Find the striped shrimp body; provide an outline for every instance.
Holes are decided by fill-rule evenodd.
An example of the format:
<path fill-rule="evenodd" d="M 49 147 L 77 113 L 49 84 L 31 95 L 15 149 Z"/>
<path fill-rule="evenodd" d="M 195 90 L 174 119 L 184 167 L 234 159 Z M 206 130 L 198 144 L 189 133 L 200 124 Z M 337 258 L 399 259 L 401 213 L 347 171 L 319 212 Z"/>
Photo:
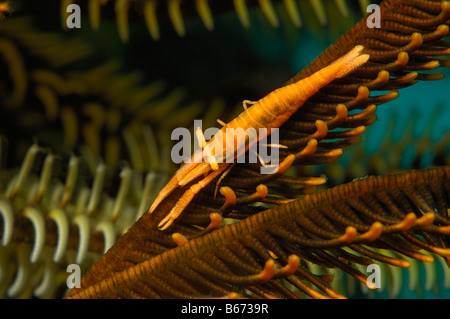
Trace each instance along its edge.
<path fill-rule="evenodd" d="M 237 117 L 223 126 L 209 142 L 205 142 L 201 130 L 196 132 L 202 146 L 201 152 L 207 148 L 216 150 L 222 147 L 222 151 L 215 155 L 213 151 L 210 157 L 199 163 L 193 160 L 199 153 L 193 155 L 190 162 L 183 165 L 165 187 L 161 191 L 149 210 L 151 214 L 165 198 L 174 190 L 196 180 L 200 180 L 191 186 L 180 198 L 170 212 L 160 223 L 158 227 L 162 230 L 168 228 L 190 202 L 198 192 L 215 178 L 220 175 L 231 165 L 230 161 L 224 161 L 225 154 L 230 154 L 226 147 L 233 147 L 232 152 L 235 160 L 240 154 L 235 150 L 240 149 L 246 152 L 251 146 L 251 142 L 244 146 L 225 142 L 230 140 L 228 133 L 230 128 L 234 129 L 241 128 L 244 132 L 253 127 L 258 132 L 260 128 L 266 128 L 269 135 L 271 128 L 278 128 L 309 98 L 321 88 L 334 80 L 345 76 L 369 60 L 369 55 L 362 54 L 363 46 L 356 46 L 349 52 L 329 65 L 308 77 L 275 90 L 256 102 L 243 101 L 244 111 Z M 254 144 L 266 136 L 258 135 L 256 139 L 252 139 Z M 247 108 L 247 104 L 253 105 Z M 234 142 L 235 137 L 231 137 Z M 293 159 L 290 158 L 291 164 Z"/>

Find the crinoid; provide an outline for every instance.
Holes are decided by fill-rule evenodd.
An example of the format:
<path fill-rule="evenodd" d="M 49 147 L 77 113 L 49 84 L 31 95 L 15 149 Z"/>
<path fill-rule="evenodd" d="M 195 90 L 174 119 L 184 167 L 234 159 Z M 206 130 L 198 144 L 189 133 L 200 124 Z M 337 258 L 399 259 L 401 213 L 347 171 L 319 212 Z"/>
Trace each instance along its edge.
<path fill-rule="evenodd" d="M 205 29 L 212 31 L 214 27 L 214 16 L 220 14 L 233 13 L 243 27 L 248 28 L 254 23 L 264 19 L 271 27 L 278 28 L 282 23 L 300 29 L 305 23 L 308 28 L 312 28 L 316 25 L 335 25 L 339 19 L 344 20 L 351 15 L 351 5 L 345 1 L 340 0 L 332 1 L 303 0 L 298 2 L 292 0 L 278 1 L 269 1 L 265 0 L 250 2 L 244 0 L 224 1 L 220 3 L 204 0 L 192 0 L 186 1 L 172 0 L 164 1 L 152 0 L 148 1 L 144 0 L 133 1 L 129 0 L 117 0 L 113 1 L 97 0 L 89 0 L 87 4 L 90 24 L 93 30 L 99 29 L 104 16 L 110 17 L 114 13 L 119 34 L 122 41 L 127 42 L 129 38 L 130 20 L 143 20 L 153 40 L 159 40 L 161 36 L 161 29 L 166 30 L 169 24 L 178 36 L 183 37 L 187 33 L 186 29 L 196 29 L 199 19 Z M 61 15 L 63 27 L 66 27 L 67 11 L 67 5 L 80 3 L 79 1 L 65 0 L 61 2 Z M 359 6 L 362 12 L 366 11 L 369 1 L 361 0 Z M 332 14 L 334 10 L 338 11 L 339 15 Z"/>
<path fill-rule="evenodd" d="M 88 298 L 335 298 L 354 297 L 354 281 L 364 286 L 364 291 L 378 291 L 378 282 L 370 280 L 367 266 L 380 266 L 382 285 L 392 297 L 401 296 L 399 286 L 408 282 L 416 289 L 439 288 L 441 264 L 448 269 L 450 265 L 450 179 L 447 125 L 442 129 L 431 160 L 427 161 L 421 146 L 411 165 L 389 162 L 366 151 L 354 156 L 362 163 L 343 162 L 345 151 L 351 159 L 374 125 L 379 112 L 410 87 L 421 91 L 426 83 L 433 93 L 443 75 L 437 72 L 448 66 L 450 1 L 434 0 L 385 0 L 380 6 L 381 28 L 368 28 L 366 17 L 351 28 L 360 12 L 366 12 L 368 1 L 317 0 L 285 1 L 124 0 L 108 1 L 97 0 L 77 1 L 65 0 L 49 6 L 26 1 L 0 23 L 1 91 L 0 218 L 0 295 L 5 297 Z M 310 98 L 279 128 L 279 170 L 272 174 L 261 174 L 262 163 L 236 163 L 197 190 L 178 218 L 161 231 L 158 227 L 181 197 L 204 177 L 197 177 L 172 191 L 151 213 L 146 212 L 172 171 L 170 130 L 178 126 L 192 128 L 193 118 L 203 118 L 205 126 L 220 118 L 226 122 L 234 117 L 236 101 L 241 113 L 243 99 L 257 100 L 267 93 L 310 76 L 358 46 L 369 60 L 346 76 L 324 86 Z M 319 39 L 350 29 L 289 81 L 287 61 L 293 38 L 300 39 L 307 28 Z M 388 132 L 381 151 L 396 153 L 407 144 L 431 144 L 426 134 L 421 143 L 407 134 L 396 146 Z M 78 30 L 66 27 L 67 7 L 71 3 L 81 6 L 83 28 Z M 83 275 L 80 285 L 67 292 L 68 265 L 81 267 Z M 262 49 L 255 39 L 287 40 L 281 51 L 270 45 Z M 281 62 L 271 69 L 260 66 L 278 52 Z M 428 264 L 424 288 L 415 281 L 423 264 Z M 409 102 L 401 112 L 412 114 Z"/>
<path fill-rule="evenodd" d="M 368 265 L 374 260 L 407 268 L 410 262 L 384 254 L 382 250 L 390 250 L 417 260 L 430 261 L 429 256 L 419 251 L 427 250 L 448 259 L 447 239 L 448 233 L 448 166 L 435 169 L 360 180 L 298 199 L 292 198 L 308 191 L 309 186 L 326 182 L 323 178 L 287 177 L 281 173 L 265 176 L 258 173 L 260 165 L 236 164 L 220 182 L 223 197 L 214 198 L 215 184 L 204 188 L 185 209 L 182 215 L 167 232 L 160 232 L 156 226 L 188 188 L 182 187 L 173 191 L 152 214 L 145 214 L 85 276 L 80 289 L 73 289 L 68 297 L 86 298 L 119 297 L 199 297 L 228 296 L 238 286 L 242 295 L 248 297 L 296 297 L 299 290 L 313 297 L 342 297 L 325 283 L 323 278 L 313 275 L 299 264 L 306 261 L 323 266 L 340 268 L 365 284 L 368 278 L 355 268 L 354 264 Z M 382 29 L 369 29 L 365 19 L 355 26 L 288 83 L 292 83 L 318 71 L 359 44 L 365 45 L 364 53 L 370 54 L 370 61 L 348 76 L 327 85 L 305 103 L 281 128 L 280 143 L 288 149 L 280 149 L 281 161 L 294 156 L 289 165 L 316 165 L 332 161 L 342 154 L 342 149 L 359 141 L 359 137 L 375 119 L 376 106 L 396 98 L 400 89 L 414 84 L 421 80 L 438 80 L 443 76 L 436 73 L 418 73 L 449 65 L 447 61 L 436 57 L 449 55 L 448 42 L 444 39 L 449 33 L 450 2 L 446 1 L 416 1 L 412 3 L 392 0 L 381 4 Z M 219 229 L 223 217 L 241 220 Z M 322 293 L 305 285 L 302 280 L 312 282 Z M 269 203 L 271 207 L 249 205 L 256 202 Z M 381 96 L 371 95 L 376 91 L 389 91 Z M 173 240 L 181 246 L 173 249 Z M 276 184 L 263 185 L 272 181 Z"/>

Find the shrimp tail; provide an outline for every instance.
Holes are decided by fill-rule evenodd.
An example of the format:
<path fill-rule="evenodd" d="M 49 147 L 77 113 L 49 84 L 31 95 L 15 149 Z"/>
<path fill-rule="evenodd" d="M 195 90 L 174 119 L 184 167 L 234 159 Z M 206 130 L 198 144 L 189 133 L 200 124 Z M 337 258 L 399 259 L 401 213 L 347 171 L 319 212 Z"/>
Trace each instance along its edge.
<path fill-rule="evenodd" d="M 172 193 L 178 186 L 178 181 L 176 177 L 174 176 L 164 187 L 160 192 L 155 200 L 150 207 L 148 211 L 149 213 L 153 213 L 154 211 L 164 199 Z"/>
<path fill-rule="evenodd" d="M 160 192 L 155 200 L 147 212 L 151 213 L 160 205 L 162 201 L 166 198 L 177 188 L 182 187 L 203 176 L 209 174 L 212 169 L 210 164 L 206 162 L 198 163 L 192 162 L 183 164 L 180 168 L 171 179 Z"/>

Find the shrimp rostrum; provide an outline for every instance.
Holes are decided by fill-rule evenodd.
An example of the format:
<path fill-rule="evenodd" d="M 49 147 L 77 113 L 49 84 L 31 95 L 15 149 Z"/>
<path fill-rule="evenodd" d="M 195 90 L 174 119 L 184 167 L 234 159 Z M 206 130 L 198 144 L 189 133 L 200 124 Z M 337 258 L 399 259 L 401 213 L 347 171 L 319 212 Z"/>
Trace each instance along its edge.
<path fill-rule="evenodd" d="M 170 181 L 161 191 L 151 206 L 148 212 L 152 213 L 164 199 L 176 189 L 184 186 L 191 185 L 181 196 L 166 217 L 162 220 L 158 226 L 161 231 L 168 228 L 181 214 L 197 193 L 217 177 L 226 173 L 233 163 L 230 159 L 235 159 L 247 151 L 251 146 L 271 133 L 271 129 L 278 128 L 313 95 L 320 89 L 334 80 L 344 77 L 369 60 L 369 55 L 362 54 L 363 46 L 356 46 L 352 50 L 329 65 L 321 69 L 310 76 L 275 90 L 256 102 L 243 101 L 244 111 L 227 124 L 223 123 L 223 127 L 207 143 L 204 139 L 200 129 L 196 134 L 200 141 L 201 149 L 193 154 L 191 160 L 181 166 Z M 242 139 L 236 142 L 236 136 L 229 136 L 230 129 L 245 131 L 253 128 L 256 133 L 256 137 L 251 139 Z M 202 156 L 206 159 L 199 162 L 198 157 L 202 158 L 201 152 L 209 149 L 208 156 Z M 294 155 L 288 157 L 283 161 L 293 163 Z M 245 104 L 252 104 L 248 109 Z"/>

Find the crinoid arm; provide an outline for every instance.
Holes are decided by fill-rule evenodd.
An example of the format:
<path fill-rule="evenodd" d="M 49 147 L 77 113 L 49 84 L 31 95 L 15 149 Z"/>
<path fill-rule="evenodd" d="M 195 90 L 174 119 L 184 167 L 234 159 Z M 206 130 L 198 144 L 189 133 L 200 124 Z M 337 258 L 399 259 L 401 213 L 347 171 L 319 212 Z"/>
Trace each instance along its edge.
<path fill-rule="evenodd" d="M 146 238 L 134 238 L 130 232 L 120 239 L 118 247 L 128 240 L 127 248 L 120 257 L 132 262 L 113 262 L 118 258 L 114 246 L 88 273 L 82 281 L 80 289 L 72 289 L 68 298 L 186 298 L 227 296 L 239 286 L 245 297 L 268 297 L 298 298 L 299 294 L 319 298 L 325 297 L 342 298 L 341 294 L 331 288 L 325 281 L 326 277 L 315 274 L 299 264 L 306 262 L 330 268 L 339 268 L 364 284 L 368 284 L 367 276 L 356 269 L 358 264 L 366 265 L 375 261 L 409 268 L 411 259 L 428 260 L 430 256 L 424 255 L 422 251 L 441 256 L 449 263 L 450 249 L 447 242 L 450 222 L 447 211 L 450 207 L 450 166 L 414 171 L 395 175 L 371 177 L 354 181 L 328 190 L 307 195 L 300 199 L 255 214 L 237 223 L 220 227 L 221 218 L 211 217 L 210 222 L 216 229 L 197 238 L 182 234 L 168 235 L 166 245 L 160 236 L 160 244 L 175 247 L 158 254 L 152 253 L 154 247 L 146 245 Z M 146 215 L 136 224 L 137 228 L 147 225 L 153 215 Z M 281 278 L 293 284 L 289 289 L 280 283 Z M 395 258 L 383 252 L 386 248 L 397 253 Z"/>

